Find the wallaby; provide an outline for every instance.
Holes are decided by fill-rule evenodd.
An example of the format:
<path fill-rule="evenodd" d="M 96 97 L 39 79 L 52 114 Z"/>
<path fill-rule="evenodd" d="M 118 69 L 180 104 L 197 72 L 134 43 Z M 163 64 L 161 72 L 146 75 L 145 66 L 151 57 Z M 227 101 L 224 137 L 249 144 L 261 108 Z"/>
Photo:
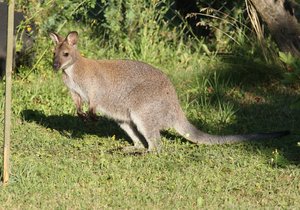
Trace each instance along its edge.
<path fill-rule="evenodd" d="M 249 140 L 280 137 L 288 134 L 288 131 L 256 134 L 219 136 L 207 134 L 195 128 L 187 119 L 180 106 L 178 98 L 174 88 L 170 81 L 164 73 L 148 64 L 142 62 L 129 60 L 94 60 L 83 57 L 77 49 L 78 33 L 73 31 L 64 38 L 55 33 L 50 33 L 50 36 L 56 45 L 54 51 L 53 68 L 56 70 L 63 69 L 63 82 L 69 88 L 77 109 L 77 114 L 82 117 L 95 116 L 98 111 L 115 120 L 128 135 L 132 139 L 134 146 L 130 149 L 143 149 L 149 151 L 159 152 L 161 148 L 161 140 L 160 131 L 164 129 L 173 128 L 181 135 L 191 142 L 198 144 L 218 144 L 238 142 Z M 84 102 L 88 104 L 89 110 L 87 114 L 83 112 L 82 107 Z"/>

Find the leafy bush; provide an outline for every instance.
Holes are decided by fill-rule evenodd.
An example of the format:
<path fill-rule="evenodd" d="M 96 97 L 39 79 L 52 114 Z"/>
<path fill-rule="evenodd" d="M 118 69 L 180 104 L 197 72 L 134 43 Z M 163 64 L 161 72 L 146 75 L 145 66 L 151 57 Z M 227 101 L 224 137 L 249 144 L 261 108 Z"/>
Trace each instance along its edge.
<path fill-rule="evenodd" d="M 300 79 L 300 58 L 293 56 L 289 53 L 279 52 L 279 57 L 282 62 L 286 65 L 287 72 L 284 73 L 284 77 L 283 81 L 285 84 L 292 85 L 299 83 Z M 295 109 L 299 110 L 300 108 L 300 100 L 297 96 L 291 104 L 290 102 L 290 109 Z"/>
<path fill-rule="evenodd" d="M 293 56 L 289 53 L 279 52 L 279 57 L 282 62 L 286 65 L 287 71 L 284 75 L 284 82 L 288 84 L 292 84 L 300 81 L 300 58 Z"/>

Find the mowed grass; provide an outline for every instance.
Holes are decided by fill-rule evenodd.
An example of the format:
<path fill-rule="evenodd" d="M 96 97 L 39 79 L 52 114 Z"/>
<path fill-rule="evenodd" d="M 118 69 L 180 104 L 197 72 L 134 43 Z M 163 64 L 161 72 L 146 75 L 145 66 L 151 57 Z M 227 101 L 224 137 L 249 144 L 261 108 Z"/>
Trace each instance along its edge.
<path fill-rule="evenodd" d="M 75 109 L 67 89 L 62 83 L 60 74 L 51 73 L 50 67 L 44 69 L 38 74 L 33 73 L 25 80 L 15 77 L 13 87 L 13 109 L 11 153 L 11 169 L 9 185 L 0 189 L 0 209 L 221 209 L 255 209 L 260 208 L 275 209 L 300 209 L 300 171 L 299 167 L 300 157 L 299 136 L 293 135 L 283 138 L 243 144 L 208 146 L 191 144 L 171 131 L 163 133 L 163 150 L 161 154 L 124 154 L 119 148 L 130 144 L 130 140 L 113 121 L 103 117 L 97 122 L 82 122 L 75 114 Z M 181 82 L 180 74 L 171 74 L 166 71 L 174 82 L 184 109 L 193 123 L 207 132 L 218 134 L 241 133 L 290 129 L 295 134 L 299 134 L 300 113 L 298 109 L 291 109 L 290 105 L 299 95 L 299 88 L 282 86 L 279 82 L 271 82 L 267 85 L 255 83 L 249 86 L 233 85 L 223 82 L 218 94 L 207 95 L 204 99 L 199 93 L 203 83 L 194 79 L 193 74 L 185 75 L 185 82 Z M 207 85 L 209 93 L 218 89 L 212 81 Z M 1 90 L 1 101 L 4 101 L 3 84 Z M 221 90 L 225 92 L 219 98 Z M 213 97 L 218 98 L 213 102 Z"/>

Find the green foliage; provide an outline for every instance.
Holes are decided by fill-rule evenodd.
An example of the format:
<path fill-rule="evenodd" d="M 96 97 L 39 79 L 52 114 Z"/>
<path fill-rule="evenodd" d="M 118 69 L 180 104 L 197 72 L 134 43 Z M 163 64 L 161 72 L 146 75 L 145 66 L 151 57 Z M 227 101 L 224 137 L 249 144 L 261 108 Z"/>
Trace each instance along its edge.
<path fill-rule="evenodd" d="M 297 57 L 291 55 L 291 53 L 289 53 L 279 52 L 279 57 L 282 62 L 286 65 L 287 71 L 284 75 L 284 82 L 288 84 L 292 84 L 300 81 L 300 59 Z"/>
<path fill-rule="evenodd" d="M 287 72 L 284 73 L 284 77 L 283 81 L 286 85 L 287 84 L 291 85 L 299 83 L 300 79 L 300 58 L 293 56 L 289 53 L 279 52 L 279 57 L 282 62 L 286 65 Z M 300 100 L 299 98 L 295 98 L 295 100 L 290 104 L 290 108 L 293 109 L 300 109 Z"/>
<path fill-rule="evenodd" d="M 245 16 L 246 9 L 244 1 L 231 2 L 211 1 L 198 1 L 198 5 L 200 8 L 200 13 L 192 14 L 189 16 L 198 16 L 202 17 L 200 20 L 199 25 L 207 25 L 211 27 L 214 35 L 214 42 L 211 47 L 216 51 L 222 53 L 230 51 L 234 48 L 235 45 L 242 45 L 247 42 L 250 38 L 251 30 L 247 25 L 248 20 Z"/>
<path fill-rule="evenodd" d="M 32 69 L 21 69 L 25 77 L 51 61 L 51 57 L 47 52 L 51 46 L 48 36 L 48 32 L 53 31 L 64 34 L 71 30 L 79 30 L 81 50 L 83 54 L 89 57 L 105 58 L 125 58 L 141 60 L 155 65 L 164 69 L 164 65 L 179 71 L 201 65 L 204 54 L 212 56 L 219 54 L 242 56 L 253 63 L 263 63 L 265 60 L 257 40 L 250 28 L 247 26 L 248 20 L 245 16 L 245 6 L 243 2 L 221 3 L 217 1 L 198 1 L 201 13 L 192 15 L 201 17 L 199 25 L 208 25 L 212 27 L 214 36 L 209 38 L 201 38 L 189 33 L 188 26 L 185 17 L 181 17 L 181 22 L 176 22 L 178 15 L 169 1 L 151 1 L 131 0 L 125 1 L 107 0 L 97 1 L 93 0 L 73 1 L 47 1 L 43 2 L 19 0 L 18 7 L 25 12 L 29 20 L 33 20 L 36 24 L 38 33 L 35 44 L 36 59 Z"/>

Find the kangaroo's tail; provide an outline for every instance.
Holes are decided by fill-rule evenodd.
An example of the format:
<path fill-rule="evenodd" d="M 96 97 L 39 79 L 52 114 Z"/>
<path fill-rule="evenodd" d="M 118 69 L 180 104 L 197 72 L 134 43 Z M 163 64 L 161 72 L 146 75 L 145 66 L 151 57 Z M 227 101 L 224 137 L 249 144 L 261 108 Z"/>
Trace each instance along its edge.
<path fill-rule="evenodd" d="M 290 133 L 290 131 L 283 131 L 267 133 L 244 134 L 242 135 L 227 135 L 223 136 L 215 135 L 211 135 L 203 132 L 199 130 L 195 127 L 184 117 L 184 119 L 182 120 L 174 126 L 177 132 L 188 140 L 194 143 L 199 144 L 224 144 L 240 142 L 255 140 L 272 138 L 276 138 L 291 134 Z"/>

